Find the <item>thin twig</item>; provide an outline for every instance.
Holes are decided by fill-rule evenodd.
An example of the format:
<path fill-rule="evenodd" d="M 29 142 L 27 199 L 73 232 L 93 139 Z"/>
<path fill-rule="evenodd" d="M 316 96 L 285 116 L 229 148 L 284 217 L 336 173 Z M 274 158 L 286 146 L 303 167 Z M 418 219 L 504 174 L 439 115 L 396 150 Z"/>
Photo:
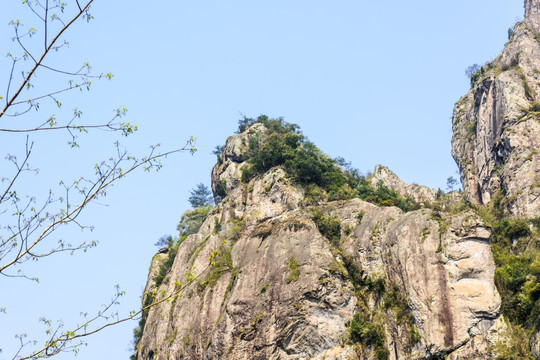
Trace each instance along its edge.
<path fill-rule="evenodd" d="M 9 79 L 7 88 L 6 93 L 6 105 L 8 101 L 10 88 L 13 77 L 13 74 L 14 70 L 17 60 L 13 59 L 13 62 L 10 74 L 10 78 Z"/>
<path fill-rule="evenodd" d="M 39 17 L 42 21 L 44 21 L 43 17 L 38 13 L 37 13 L 31 5 L 31 3 L 32 2 L 28 1 L 26 2 L 28 6 L 35 15 Z"/>
<path fill-rule="evenodd" d="M 33 146 L 33 141 L 28 149 L 28 135 L 26 141 L 27 142 L 27 146 L 26 155 L 24 160 L 21 166 L 17 166 L 17 171 L 7 188 L 3 194 L 0 198 L 0 204 L 4 201 L 6 196 L 23 170 L 31 154 Z"/>
<path fill-rule="evenodd" d="M 79 72 L 83 69 L 84 69 L 84 65 L 78 72 L 69 72 L 61 70 L 56 69 L 42 64 L 40 64 L 40 66 L 49 70 L 60 73 L 73 76 L 84 76 L 90 78 L 96 78 L 103 77 L 103 74 L 97 75 L 90 75 L 87 73 L 83 73 Z"/>
<path fill-rule="evenodd" d="M 107 128 L 111 130 L 119 130 L 112 127 L 110 123 L 109 124 L 95 125 L 87 125 L 83 126 L 81 125 L 67 125 L 63 126 L 43 127 L 39 127 L 27 129 L 8 129 L 0 128 L 0 132 L 23 133 L 39 131 L 58 130 L 62 129 L 73 130 L 96 129 L 100 129 Z"/>
<path fill-rule="evenodd" d="M 48 26 L 48 12 L 49 8 L 48 4 L 49 0 L 46 0 L 45 11 L 44 24 L 45 22 L 44 39 L 44 48 L 46 52 L 47 50 L 47 44 Z"/>
<path fill-rule="evenodd" d="M 18 31 L 17 28 L 15 29 L 16 37 L 17 41 L 19 44 L 23 49 L 27 55 L 31 57 L 34 62 L 37 63 L 36 59 L 33 56 L 26 48 L 22 43 L 20 39 L 22 38 L 18 35 Z"/>
<path fill-rule="evenodd" d="M 33 107 L 33 106 L 31 103 L 30 106 L 24 111 L 20 113 L 18 112 L 13 113 L 15 114 L 5 114 L 5 116 L 12 117 L 16 117 L 24 114 L 29 112 Z"/>
<path fill-rule="evenodd" d="M 44 95 L 43 95 L 26 100 L 12 103 L 12 106 L 31 102 L 54 95 L 71 90 L 80 88 L 83 86 L 89 84 L 86 81 L 80 84 L 76 84 L 64 89 L 60 90 Z"/>

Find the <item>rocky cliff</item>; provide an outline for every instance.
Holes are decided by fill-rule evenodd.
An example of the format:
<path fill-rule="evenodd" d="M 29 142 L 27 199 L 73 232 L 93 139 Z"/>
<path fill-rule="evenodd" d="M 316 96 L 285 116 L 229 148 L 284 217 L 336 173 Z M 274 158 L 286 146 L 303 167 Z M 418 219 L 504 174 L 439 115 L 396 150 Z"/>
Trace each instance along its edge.
<path fill-rule="evenodd" d="M 465 192 L 472 203 L 487 204 L 497 194 L 504 195 L 508 200 L 508 210 L 514 214 L 533 216 L 539 214 L 540 196 L 540 158 L 538 152 L 540 141 L 540 102 L 540 4 L 540 0 L 525 0 L 526 17 L 523 22 L 516 24 L 510 37 L 501 54 L 494 60 L 480 67 L 478 71 L 471 76 L 471 90 L 456 104 L 453 114 L 453 128 L 452 153 L 461 172 L 461 177 Z"/>
<path fill-rule="evenodd" d="M 238 133 L 228 138 L 212 171 L 212 188 L 217 206 L 187 211 L 191 231 L 183 232 L 175 245 L 154 257 L 143 297 L 144 312 L 136 336 L 135 359 L 497 359 L 540 358 L 540 256 L 538 240 L 540 221 L 527 221 L 540 213 L 540 94 L 540 0 L 525 0 L 525 20 L 517 24 L 501 55 L 471 75 L 471 90 L 454 106 L 452 152 L 460 170 L 464 191 L 445 194 L 423 186 L 406 184 L 387 168 L 378 165 L 373 173 L 365 178 L 338 161 L 329 158 L 301 135 L 296 126 L 267 118 L 241 122 Z"/>
<path fill-rule="evenodd" d="M 490 232 L 473 212 L 450 214 L 425 208 L 405 213 L 397 207 L 375 205 L 359 199 L 324 201 L 315 206 L 306 204 L 306 190 L 291 181 L 284 169 L 277 167 L 246 182 L 242 177 L 242 169 L 249 165 L 243 161 L 251 136 L 268 137 L 268 132 L 263 124 L 255 124 L 243 132 L 229 138 L 221 154 L 221 160 L 212 171 L 212 186 L 220 202 L 206 218 L 198 233 L 190 235 L 180 245 L 170 271 L 154 294 L 154 302 L 171 297 L 149 311 L 136 355 L 140 359 L 362 359 L 366 358 L 413 359 L 447 357 L 451 359 L 487 358 L 504 327 L 500 317 L 500 298 L 494 284 L 494 264 L 490 249 Z M 392 179 L 388 186 L 397 186 L 397 177 L 378 168 L 378 181 Z M 150 272 L 155 274 L 162 261 L 159 254 Z M 146 292 L 151 293 L 153 284 L 151 275 Z M 179 281 L 186 287 L 178 294 Z"/>

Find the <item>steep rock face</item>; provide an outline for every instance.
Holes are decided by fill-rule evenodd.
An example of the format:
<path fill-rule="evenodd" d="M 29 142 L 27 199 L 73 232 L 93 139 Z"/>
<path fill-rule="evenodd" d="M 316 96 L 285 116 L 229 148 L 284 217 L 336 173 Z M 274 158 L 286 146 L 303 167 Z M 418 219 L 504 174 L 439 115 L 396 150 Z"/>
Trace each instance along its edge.
<path fill-rule="evenodd" d="M 499 326 L 492 327 L 499 317 L 500 299 L 493 282 L 494 263 L 491 254 L 489 238 L 490 233 L 473 213 L 468 213 L 442 220 L 429 210 L 423 210 L 404 214 L 390 213 L 387 218 L 372 219 L 372 212 L 365 215 L 366 219 L 353 232 L 344 243 L 345 253 L 353 256 L 357 264 L 373 276 L 384 276 L 405 293 L 421 335 L 424 348 L 420 347 L 421 352 L 414 355 L 421 358 L 427 356 L 442 356 L 462 347 L 471 341 L 471 335 L 480 335 L 483 339 L 491 332 L 498 332 Z M 404 354 L 398 358 L 409 358 L 411 354 Z"/>
<path fill-rule="evenodd" d="M 510 213 L 535 217 L 539 214 L 540 196 L 540 158 L 537 150 L 540 145 L 540 128 L 538 100 L 540 100 L 540 4 L 539 0 L 525 0 L 526 16 L 524 22 L 516 24 L 511 38 L 498 58 L 482 67 L 472 78 L 472 84 L 470 92 L 456 103 L 453 114 L 452 154 L 457 163 L 461 173 L 462 182 L 469 201 L 480 204 L 487 204 L 499 190 L 508 197 Z"/>
<path fill-rule="evenodd" d="M 369 314 L 370 321 L 380 324 L 385 348 L 391 359 L 426 359 L 447 356 L 452 359 L 488 359 L 503 327 L 500 317 L 500 299 L 493 281 L 493 261 L 490 249 L 489 232 L 475 214 L 467 213 L 452 216 L 427 209 L 406 213 L 395 207 L 379 207 L 358 199 L 325 203 L 318 206 L 303 206 L 304 190 L 291 182 L 282 168 L 275 168 L 247 183 L 242 182 L 243 157 L 251 136 L 265 137 L 265 126 L 257 124 L 229 138 L 222 152 L 221 161 L 212 170 L 212 188 L 220 202 L 207 217 L 198 233 L 188 237 L 180 246 L 172 267 L 159 288 L 155 289 L 150 275 L 147 293 L 154 291 L 156 306 L 149 311 L 141 340 L 136 348 L 136 358 L 142 359 L 375 359 L 376 346 L 356 344 L 349 339 L 349 327 L 356 313 Z M 339 222 L 340 238 L 338 242 L 325 238 L 314 215 Z M 392 286 L 393 300 L 375 289 L 378 279 Z M 404 184 L 392 174 L 396 184 Z"/>

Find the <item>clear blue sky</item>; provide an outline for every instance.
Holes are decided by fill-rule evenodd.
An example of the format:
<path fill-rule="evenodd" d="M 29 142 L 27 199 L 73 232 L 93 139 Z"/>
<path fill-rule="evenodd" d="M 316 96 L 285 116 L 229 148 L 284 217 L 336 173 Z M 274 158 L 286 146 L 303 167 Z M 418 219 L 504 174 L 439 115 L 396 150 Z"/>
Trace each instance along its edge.
<path fill-rule="evenodd" d="M 0 360 L 11 359 L 17 343 L 13 335 L 24 331 L 34 338 L 42 331 L 37 318 L 62 319 L 68 326 L 78 322 L 80 310 L 92 312 L 109 299 L 117 282 L 127 293 L 120 306 L 121 315 L 140 307 L 140 297 L 151 258 L 157 249 L 152 245 L 162 234 L 172 234 L 181 215 L 188 207 L 189 190 L 200 182 L 208 184 L 215 158 L 210 152 L 236 130 L 240 113 L 253 117 L 265 114 L 299 124 L 305 134 L 330 156 L 342 156 L 365 173 L 378 164 L 386 165 L 404 180 L 445 189 L 447 176 L 456 176 L 456 166 L 450 154 L 452 105 L 470 88 L 464 71 L 467 66 L 496 58 L 507 39 L 507 30 L 522 14 L 522 0 L 386 1 L 246 1 L 173 1 L 147 2 L 95 0 L 92 12 L 95 18 L 88 24 L 80 22 L 65 36 L 72 46 L 58 53 L 55 63 L 75 69 L 86 60 L 99 72 L 114 72 L 115 80 L 95 82 L 92 92 L 67 97 L 65 108 L 80 107 L 91 121 L 110 117 L 114 108 L 122 106 L 129 108 L 128 121 L 139 124 L 139 132 L 121 142 L 134 154 L 144 154 L 150 144 L 161 143 L 165 150 L 181 146 L 190 135 L 196 136 L 199 153 L 170 156 L 158 174 L 138 173 L 117 184 L 99 204 L 89 208 L 83 220 L 95 226 L 94 232 L 65 231 L 57 235 L 67 238 L 101 241 L 98 247 L 83 255 L 59 255 L 24 267 L 27 272 L 40 277 L 40 284 L 1 277 L 0 307 L 7 307 L 7 315 L 0 314 Z M 34 161 L 41 174 L 23 179 L 28 192 L 42 194 L 61 180 L 92 173 L 92 165 L 112 153 L 115 137 L 104 133 L 92 133 L 80 139 L 80 149 L 69 149 L 65 134 L 34 136 L 36 151 Z M 89 339 L 77 359 L 128 359 L 128 348 L 136 321 L 107 330 Z M 9 19 L 31 19 L 20 0 L 4 0 L 0 6 L 0 49 L 6 53 L 12 46 Z M 23 138 L 0 134 L 3 154 L 21 152 Z M 4 93 L 10 62 L 3 55 L 0 59 L 0 93 Z M 56 79 L 44 75 L 37 79 L 54 88 Z M 6 161 L 0 164 L 1 176 L 10 173 Z M 47 107 L 31 116 L 48 118 Z M 72 359 L 70 354 L 57 358 Z"/>

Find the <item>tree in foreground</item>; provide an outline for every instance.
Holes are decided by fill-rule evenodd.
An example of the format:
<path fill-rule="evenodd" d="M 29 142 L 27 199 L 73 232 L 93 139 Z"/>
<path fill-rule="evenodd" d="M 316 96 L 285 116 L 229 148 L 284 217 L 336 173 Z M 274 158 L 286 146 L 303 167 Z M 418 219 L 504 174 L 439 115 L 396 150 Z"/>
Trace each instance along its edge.
<path fill-rule="evenodd" d="M 28 24 L 14 19 L 9 24 L 13 30 L 13 48 L 6 54 L 10 60 L 10 68 L 3 71 L 7 76 L 6 87 L 0 98 L 0 132 L 5 138 L 26 135 L 18 149 L 8 149 L 14 154 L 7 154 L 6 161 L 11 165 L 11 172 L 1 174 L 0 195 L 0 274 L 6 277 L 16 277 L 37 281 L 35 275 L 25 272 L 25 263 L 55 255 L 59 253 L 83 251 L 95 246 L 95 242 L 89 243 L 81 242 L 69 243 L 55 236 L 58 230 L 71 226 L 83 230 L 92 228 L 91 224 L 81 223 L 79 219 L 88 205 L 105 196 L 109 187 L 140 167 L 147 171 L 160 169 L 162 158 L 177 152 L 196 151 L 192 137 L 180 148 L 160 153 L 157 145 L 152 147 L 147 155 L 135 158 L 116 141 L 113 155 L 95 165 L 92 176 L 79 176 L 72 182 L 60 181 L 62 196 L 56 195 L 51 183 L 49 191 L 44 194 L 37 193 L 27 180 L 28 175 L 37 171 L 37 167 L 32 166 L 34 142 L 40 139 L 39 134 L 52 132 L 65 134 L 69 147 L 79 147 L 78 135 L 100 130 L 116 133 L 120 136 L 127 136 L 138 130 L 135 125 L 122 121 L 126 113 L 126 108 L 115 109 L 110 119 L 100 122 L 88 122 L 84 120 L 83 112 L 75 107 L 65 112 L 63 102 L 74 91 L 88 91 L 94 79 L 112 79 L 113 75 L 109 73 L 94 74 L 89 63 L 82 64 L 76 72 L 54 65 L 69 45 L 64 38 L 75 23 L 92 21 L 90 10 L 94 0 L 21 0 L 22 6 L 27 8 L 30 18 Z M 111 301 L 93 315 L 84 313 L 82 322 L 69 330 L 61 321 L 57 324 L 45 318 L 40 319 L 47 327 L 45 344 L 39 345 L 25 334 L 16 335 L 19 351 L 7 355 L 14 359 L 48 358 L 65 351 L 77 352 L 84 338 L 115 324 L 135 318 L 144 310 L 133 312 L 123 318 L 118 317 L 115 308 L 123 292 L 118 288 Z M 54 161 L 56 155 L 51 153 L 50 161 Z M 0 313 L 6 311 L 0 303 Z M 45 162 L 40 167 L 48 167 Z"/>

